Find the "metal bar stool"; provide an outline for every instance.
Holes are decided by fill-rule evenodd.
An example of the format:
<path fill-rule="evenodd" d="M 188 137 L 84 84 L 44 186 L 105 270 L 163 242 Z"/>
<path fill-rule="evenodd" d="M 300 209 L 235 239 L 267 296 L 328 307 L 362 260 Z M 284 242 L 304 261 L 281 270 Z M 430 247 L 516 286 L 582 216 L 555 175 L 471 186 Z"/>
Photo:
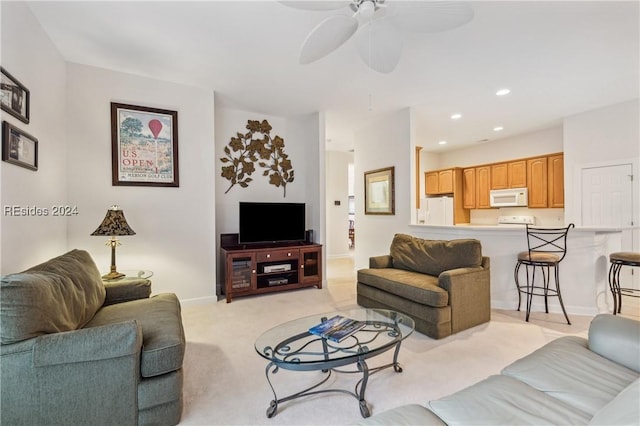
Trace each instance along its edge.
<path fill-rule="evenodd" d="M 640 290 L 631 288 L 624 288 L 620 286 L 620 273 L 623 266 L 640 267 L 640 253 L 630 252 L 617 252 L 615 253 L 611 253 L 609 257 L 611 265 L 609 271 L 609 283 L 613 298 L 614 305 L 613 312 L 614 315 L 621 312 L 622 300 L 622 296 L 640 297 Z"/>
<path fill-rule="evenodd" d="M 526 319 L 528 323 L 530 314 L 533 296 L 544 296 L 545 312 L 549 314 L 548 305 L 548 297 L 558 297 L 559 302 L 566 320 L 569 325 L 571 324 L 563 303 L 560 289 L 559 274 L 559 265 L 566 255 L 566 245 L 568 230 L 574 227 L 573 222 L 566 227 L 562 228 L 549 228 L 535 227 L 527 225 L 526 230 L 528 250 L 518 254 L 518 258 L 514 273 L 514 277 L 518 292 L 518 312 L 521 306 L 521 293 L 526 294 Z M 519 281 L 519 270 L 522 265 L 525 265 L 527 281 L 526 285 L 521 285 Z M 536 271 L 539 267 L 542 274 L 542 285 L 536 285 Z M 554 288 L 550 288 L 551 273 L 553 268 Z"/>

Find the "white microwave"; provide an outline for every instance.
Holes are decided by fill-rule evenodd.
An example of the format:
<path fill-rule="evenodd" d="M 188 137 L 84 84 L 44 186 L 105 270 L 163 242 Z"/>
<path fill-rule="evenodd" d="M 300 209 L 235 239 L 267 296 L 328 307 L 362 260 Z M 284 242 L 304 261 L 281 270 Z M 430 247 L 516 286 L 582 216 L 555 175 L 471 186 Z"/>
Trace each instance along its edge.
<path fill-rule="evenodd" d="M 510 188 L 512 189 L 492 190 L 490 192 L 490 207 L 503 207 L 524 206 L 528 205 L 528 188 Z"/>

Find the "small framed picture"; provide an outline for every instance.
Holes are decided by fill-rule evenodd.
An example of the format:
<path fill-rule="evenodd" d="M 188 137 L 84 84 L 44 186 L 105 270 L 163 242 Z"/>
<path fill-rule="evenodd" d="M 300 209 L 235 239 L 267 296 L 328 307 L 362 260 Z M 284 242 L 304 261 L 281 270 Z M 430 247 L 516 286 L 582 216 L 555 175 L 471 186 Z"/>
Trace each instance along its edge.
<path fill-rule="evenodd" d="M 395 215 L 394 171 L 394 166 L 386 168 L 365 172 L 365 214 L 376 215 Z"/>
<path fill-rule="evenodd" d="M 2 122 L 3 129 L 2 160 L 34 171 L 38 170 L 38 140 L 34 137 L 10 124 L 6 120 Z"/>
<path fill-rule="evenodd" d="M 112 185 L 175 187 L 179 187 L 178 158 L 178 134 L 177 111 L 166 110 L 111 102 L 112 162 Z"/>
<path fill-rule="evenodd" d="M 30 91 L 2 67 L 0 67 L 1 74 L 0 91 L 1 109 L 27 124 L 29 123 Z"/>

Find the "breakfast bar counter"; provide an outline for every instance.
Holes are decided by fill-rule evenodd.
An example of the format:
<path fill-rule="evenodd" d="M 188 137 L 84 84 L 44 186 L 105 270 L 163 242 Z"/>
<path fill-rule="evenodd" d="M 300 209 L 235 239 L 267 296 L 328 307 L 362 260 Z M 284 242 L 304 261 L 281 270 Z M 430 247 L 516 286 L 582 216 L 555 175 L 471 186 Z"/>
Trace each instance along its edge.
<path fill-rule="evenodd" d="M 560 277 L 564 304 L 569 314 L 590 315 L 612 311 L 613 303 L 607 280 L 609 254 L 622 249 L 624 228 L 588 227 L 576 227 L 568 232 L 567 254 L 560 267 Z M 498 309 L 516 309 L 518 305 L 518 294 L 515 283 L 514 274 L 518 253 L 527 250 L 527 243 L 525 225 L 483 225 L 465 224 L 452 226 L 440 225 L 409 225 L 409 230 L 412 235 L 422 238 L 447 240 L 451 239 L 472 238 L 480 240 L 482 244 L 483 255 L 491 257 L 491 307 Z M 544 298 L 534 298 L 531 311 L 533 318 L 544 313 Z M 549 298 L 549 312 L 562 313 L 557 298 Z M 520 273 L 524 275 L 524 267 Z"/>

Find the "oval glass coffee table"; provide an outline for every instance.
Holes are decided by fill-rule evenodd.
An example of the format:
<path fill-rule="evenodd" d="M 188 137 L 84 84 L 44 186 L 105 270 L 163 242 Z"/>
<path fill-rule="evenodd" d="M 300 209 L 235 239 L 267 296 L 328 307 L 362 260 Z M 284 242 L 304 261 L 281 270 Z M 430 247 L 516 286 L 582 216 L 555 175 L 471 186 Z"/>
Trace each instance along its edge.
<path fill-rule="evenodd" d="M 370 412 L 365 399 L 366 384 L 370 375 L 387 367 L 393 367 L 396 372 L 403 372 L 398 360 L 401 342 L 414 331 L 414 322 L 410 317 L 394 311 L 379 309 L 355 309 L 309 316 L 284 323 L 265 332 L 256 340 L 255 349 L 263 357 L 269 361 L 265 371 L 266 377 L 274 396 L 267 410 L 267 417 L 272 418 L 277 412 L 278 404 L 304 396 L 328 392 L 340 392 L 348 394 L 358 399 L 361 415 L 368 418 Z M 277 373 L 280 368 L 296 371 L 321 371 L 325 374 L 320 382 L 299 392 L 279 398 L 269 376 Z M 337 315 L 362 322 L 365 326 L 339 342 L 337 342 L 312 334 L 309 329 Z M 343 389 L 319 389 L 330 377 L 333 371 L 343 373 L 361 373 L 362 377 L 356 384 L 354 392 Z M 393 363 L 369 369 L 366 360 L 385 352 L 394 348 Z M 357 369 L 349 370 L 337 369 L 354 363 Z"/>

